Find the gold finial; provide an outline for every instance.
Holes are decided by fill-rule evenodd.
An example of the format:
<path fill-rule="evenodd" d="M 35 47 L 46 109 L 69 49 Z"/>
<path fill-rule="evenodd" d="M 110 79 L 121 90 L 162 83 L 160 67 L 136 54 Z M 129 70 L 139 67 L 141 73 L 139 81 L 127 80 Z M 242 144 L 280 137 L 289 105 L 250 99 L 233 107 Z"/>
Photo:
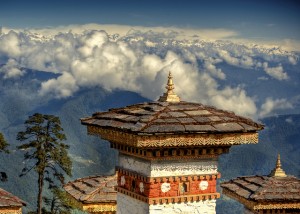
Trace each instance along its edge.
<path fill-rule="evenodd" d="M 269 176 L 276 177 L 285 177 L 287 176 L 284 171 L 281 167 L 280 154 L 278 154 L 276 165 L 276 166 L 271 172 Z"/>
<path fill-rule="evenodd" d="M 166 85 L 167 92 L 165 93 L 161 96 L 160 97 L 158 101 L 165 102 L 180 102 L 180 98 L 175 94 L 173 90 L 174 90 L 175 87 L 174 86 L 171 71 L 169 71 L 167 86 Z"/>

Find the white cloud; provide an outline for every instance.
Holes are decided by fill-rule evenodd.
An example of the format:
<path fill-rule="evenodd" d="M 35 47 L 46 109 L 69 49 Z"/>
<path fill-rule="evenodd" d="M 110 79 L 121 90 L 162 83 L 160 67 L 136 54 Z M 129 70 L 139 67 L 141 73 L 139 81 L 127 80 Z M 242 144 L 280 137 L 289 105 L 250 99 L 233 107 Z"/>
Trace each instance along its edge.
<path fill-rule="evenodd" d="M 212 99 L 212 104 L 220 108 L 229 110 L 233 111 L 238 114 L 250 117 L 253 117 L 256 113 L 257 109 L 255 104 L 254 99 L 251 98 L 247 96 L 245 90 L 242 89 L 238 87 L 239 88 L 234 88 L 226 87 L 225 89 L 214 94 L 211 99 Z"/>
<path fill-rule="evenodd" d="M 229 64 L 234 65 L 239 65 L 239 60 L 236 58 L 231 56 L 231 55 L 228 51 L 224 50 L 219 50 L 219 53 L 218 53 L 221 58 Z"/>
<path fill-rule="evenodd" d="M 286 72 L 283 71 L 283 68 L 281 64 L 276 67 L 269 67 L 267 62 L 264 62 L 263 65 L 264 70 L 267 74 L 276 79 L 281 80 L 287 80 L 289 78 Z"/>
<path fill-rule="evenodd" d="M 76 81 L 72 75 L 67 72 L 64 72 L 63 74 L 56 79 L 51 79 L 47 81 L 42 83 L 41 86 L 40 95 L 43 96 L 50 93 L 51 94 L 58 98 L 64 97 L 68 97 L 70 96 L 80 88 L 76 85 Z"/>
<path fill-rule="evenodd" d="M 289 62 L 293 65 L 296 65 L 298 60 L 296 57 L 297 56 L 289 56 L 288 58 Z"/>
<path fill-rule="evenodd" d="M 198 39 L 215 40 L 230 38 L 237 36 L 238 32 L 228 29 L 221 28 L 209 29 L 186 28 L 170 27 L 149 27 L 141 26 L 119 25 L 114 25 L 86 24 L 84 25 L 73 25 L 56 27 L 50 28 L 52 27 L 41 29 L 30 29 L 30 32 L 47 36 L 52 36 L 56 35 L 60 33 L 65 33 L 70 32 L 74 34 L 82 34 L 86 31 L 99 30 L 103 30 L 112 35 L 116 34 L 121 37 L 132 34 L 134 35 L 148 33 L 156 33 L 163 37 L 172 35 L 175 39 L 194 39 L 196 34 Z M 25 31 L 22 29 L 12 29 L 3 27 L 2 30 L 4 34 L 12 30 L 19 32 Z"/>
<path fill-rule="evenodd" d="M 264 117 L 268 115 L 274 111 L 278 110 L 291 109 L 293 108 L 293 104 L 285 99 L 284 98 L 280 99 L 275 99 L 274 101 L 271 97 L 267 98 L 263 104 L 262 104 L 260 113 L 259 114 L 260 117 Z"/>
<path fill-rule="evenodd" d="M 293 122 L 293 118 L 291 117 L 288 118 L 287 117 L 285 121 L 290 124 L 291 124 L 295 123 Z"/>
<path fill-rule="evenodd" d="M 0 68 L 0 73 L 4 73 L 4 79 L 13 78 L 17 78 L 24 75 L 25 73 L 26 72 L 21 69 L 20 69 L 17 62 L 13 59 L 9 59 L 6 64 L 1 67 Z"/>
<path fill-rule="evenodd" d="M 204 60 L 204 69 L 210 72 L 213 76 L 223 80 L 226 79 L 226 75 L 224 74 L 220 68 L 216 68 L 216 66 L 212 63 L 211 62 L 206 60 L 205 62 Z"/>
<path fill-rule="evenodd" d="M 227 82 L 222 81 L 225 85 L 219 86 L 218 81 L 226 79 L 226 75 L 219 66 L 219 63 L 226 63 L 237 67 L 257 69 L 263 67 L 270 76 L 279 79 L 288 78 L 281 64 L 276 67 L 268 67 L 267 61 L 273 59 L 274 53 L 269 54 L 265 49 L 261 49 L 255 46 L 250 46 L 221 41 L 210 42 L 197 40 L 197 41 L 178 40 L 182 35 L 189 36 L 196 33 L 179 29 L 154 28 L 150 32 L 148 28 L 130 30 L 124 26 L 117 32 L 123 34 L 118 36 L 111 35 L 119 30 L 116 25 L 105 31 L 97 25 L 89 26 L 75 26 L 75 28 L 66 28 L 35 30 L 31 32 L 20 31 L 19 33 L 9 32 L 0 36 L 0 45 L 9 40 L 9 46 L 0 48 L 0 58 L 10 58 L 14 63 L 13 68 L 24 67 L 61 74 L 56 78 L 43 82 L 39 92 L 41 96 L 51 95 L 58 98 L 71 96 L 82 87 L 100 86 L 108 90 L 121 89 L 135 91 L 148 98 L 156 100 L 165 90 L 167 73 L 170 69 L 174 73 L 175 90 L 182 98 L 182 100 L 200 102 L 205 104 L 214 105 L 219 108 L 230 110 L 243 115 L 253 117 L 257 112 L 254 98 L 248 96 L 246 90 L 239 86 L 230 86 Z M 234 36 L 233 32 L 221 30 L 220 38 Z M 199 32 L 203 38 L 217 32 L 217 30 Z M 287 62 L 290 55 L 281 56 Z M 23 75 L 14 70 L 11 75 Z M 265 64 L 256 59 L 265 58 Z M 46 34 L 44 36 L 38 35 L 37 32 Z M 264 112 L 268 112 L 268 108 L 264 107 Z M 97 26 L 102 30 L 94 30 Z M 73 32 L 61 33 L 65 30 Z"/>
<path fill-rule="evenodd" d="M 266 81 L 270 79 L 269 78 L 264 76 L 260 76 L 262 77 L 258 77 L 258 80 Z"/>
<path fill-rule="evenodd" d="M 20 55 L 21 51 L 20 49 L 19 34 L 13 31 L 11 31 L 6 34 L 1 35 L 0 44 L 0 52 L 1 56 L 2 54 L 7 56 L 10 57 L 17 57 Z"/>

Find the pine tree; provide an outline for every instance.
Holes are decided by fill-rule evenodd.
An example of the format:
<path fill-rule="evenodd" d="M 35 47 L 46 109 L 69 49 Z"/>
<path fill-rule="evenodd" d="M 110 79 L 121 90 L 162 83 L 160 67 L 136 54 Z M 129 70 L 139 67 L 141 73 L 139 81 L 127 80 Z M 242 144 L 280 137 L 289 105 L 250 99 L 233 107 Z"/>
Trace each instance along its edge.
<path fill-rule="evenodd" d="M 48 205 L 50 208 L 50 212 L 48 213 L 55 214 L 70 214 L 72 210 L 77 208 L 77 207 L 75 203 L 68 197 L 68 193 L 58 187 L 53 187 L 51 190 L 52 194 L 53 192 L 52 198 L 47 198 L 45 197 L 43 198 L 46 205 Z"/>
<path fill-rule="evenodd" d="M 57 186 L 57 182 L 63 185 L 64 181 L 64 173 L 71 176 L 72 163 L 67 151 L 70 147 L 62 142 L 67 139 L 61 126 L 60 120 L 58 117 L 51 115 L 45 115 L 36 113 L 27 119 L 25 123 L 26 130 L 18 133 L 17 140 L 24 143 L 16 148 L 21 150 L 25 150 L 24 159 L 27 163 L 25 167 L 24 167 L 20 176 L 24 176 L 33 169 L 38 175 L 38 186 L 37 209 L 38 214 L 42 214 L 43 188 L 46 181 L 49 185 L 49 187 Z"/>
<path fill-rule="evenodd" d="M 2 152 L 2 151 L 6 153 L 9 153 L 9 151 L 5 148 L 9 145 L 4 138 L 3 134 L 0 132 L 0 152 Z"/>
<path fill-rule="evenodd" d="M 0 131 L 0 152 L 9 153 L 8 149 L 7 151 L 7 146 L 9 145 L 6 141 L 2 133 Z M 3 181 L 7 181 L 7 175 L 4 171 L 0 171 L 0 181 L 5 182 Z"/>

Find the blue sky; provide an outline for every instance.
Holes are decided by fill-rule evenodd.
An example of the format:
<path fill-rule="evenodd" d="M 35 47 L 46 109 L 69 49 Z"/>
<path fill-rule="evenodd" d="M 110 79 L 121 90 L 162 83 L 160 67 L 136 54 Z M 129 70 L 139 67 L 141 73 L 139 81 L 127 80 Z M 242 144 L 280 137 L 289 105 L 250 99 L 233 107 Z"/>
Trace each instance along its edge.
<path fill-rule="evenodd" d="M 122 1 L 118 0 L 112 1 L 74 1 L 70 0 L 30 1 L 3 0 L 0 4 L 0 26 L 15 28 L 40 28 L 74 24 L 86 24 L 90 23 L 128 25 L 139 26 L 154 26 L 190 28 L 223 28 L 233 30 L 239 32 L 240 36 L 244 38 L 258 38 L 262 40 L 275 39 L 300 39 L 300 15 L 299 11 L 300 7 L 298 1 L 286 0 L 260 1 L 256 0 L 248 1 L 222 1 L 218 0 L 206 1 L 192 1 L 188 0 L 182 1 L 175 0 L 169 1 L 157 1 L 159 0 L 145 1 L 132 0 Z"/>

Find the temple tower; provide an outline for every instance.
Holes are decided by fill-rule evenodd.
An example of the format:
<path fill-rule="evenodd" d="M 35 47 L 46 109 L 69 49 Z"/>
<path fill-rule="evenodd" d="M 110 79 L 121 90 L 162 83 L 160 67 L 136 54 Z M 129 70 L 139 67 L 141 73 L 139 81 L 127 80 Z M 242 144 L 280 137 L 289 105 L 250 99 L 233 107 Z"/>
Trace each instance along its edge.
<path fill-rule="evenodd" d="M 92 117 L 81 119 L 82 124 L 87 126 L 88 134 L 97 135 L 110 142 L 111 147 L 119 151 L 118 163 L 116 169 L 118 174 L 117 199 L 117 214 L 138 214 L 207 213 L 211 214 L 215 213 L 216 200 L 220 195 L 216 190 L 217 179 L 221 177 L 218 171 L 218 156 L 223 153 L 227 153 L 232 145 L 258 143 L 258 130 L 264 129 L 262 125 L 228 111 L 219 110 L 213 107 L 195 103 L 181 101 L 174 91 L 174 86 L 171 73 L 169 73 L 168 82 L 166 87 L 167 91 L 155 102 L 142 103 L 92 114 Z"/>

